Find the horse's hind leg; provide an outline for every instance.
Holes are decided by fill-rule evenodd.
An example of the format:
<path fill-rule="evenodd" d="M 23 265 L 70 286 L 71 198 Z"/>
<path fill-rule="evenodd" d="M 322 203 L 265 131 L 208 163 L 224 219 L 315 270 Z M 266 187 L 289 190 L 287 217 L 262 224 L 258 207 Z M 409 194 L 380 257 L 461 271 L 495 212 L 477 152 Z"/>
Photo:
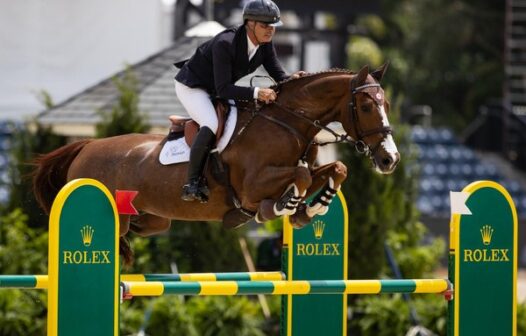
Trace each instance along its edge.
<path fill-rule="evenodd" d="M 119 252 L 123 258 L 123 262 L 125 266 L 130 266 L 133 261 L 133 252 L 131 249 L 129 242 L 125 237 L 126 233 L 130 230 L 130 215 L 119 215 L 119 234 L 120 238 L 119 243 Z"/>
<path fill-rule="evenodd" d="M 145 237 L 161 233 L 166 231 L 170 228 L 171 224 L 170 219 L 165 218 L 150 214 L 145 213 L 138 216 L 131 222 L 130 227 L 130 231 L 134 232 L 143 237 Z"/>
<path fill-rule="evenodd" d="M 119 214 L 119 236 L 123 236 L 129 231 L 130 223 L 130 215 L 125 215 Z"/>
<path fill-rule="evenodd" d="M 298 210 L 291 218 L 291 223 L 296 227 L 301 227 L 305 225 L 316 215 L 323 215 L 327 213 L 329 205 L 340 188 L 347 175 L 347 168 L 342 162 L 337 161 L 314 169 L 312 177 L 313 181 L 311 186 L 307 191 L 306 197 L 319 190 L 319 191 L 309 204 L 302 203 L 298 208 Z"/>
<path fill-rule="evenodd" d="M 119 215 L 120 226 L 119 231 L 120 238 L 119 243 L 119 251 L 123 258 L 124 264 L 126 266 L 130 266 L 133 261 L 133 252 L 129 242 L 125 236 L 130 230 L 142 236 L 148 236 L 168 230 L 170 226 L 170 220 L 168 219 L 148 214 L 141 214 L 134 222 L 130 222 L 130 215 Z"/>

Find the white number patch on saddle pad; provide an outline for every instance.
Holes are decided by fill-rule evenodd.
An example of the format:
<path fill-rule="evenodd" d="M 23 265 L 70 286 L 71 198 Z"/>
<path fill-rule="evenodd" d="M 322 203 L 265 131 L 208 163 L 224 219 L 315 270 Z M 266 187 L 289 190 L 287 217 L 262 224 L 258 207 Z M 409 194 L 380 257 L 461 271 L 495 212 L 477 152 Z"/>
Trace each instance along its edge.
<path fill-rule="evenodd" d="M 159 158 L 160 164 L 167 165 L 185 162 L 189 162 L 190 149 L 185 140 L 184 136 L 178 139 L 166 142 L 163 147 L 160 153 Z M 234 132 L 237 120 L 237 109 L 234 105 L 234 101 L 230 101 L 231 105 L 231 109 L 225 125 L 225 129 L 222 136 L 217 145 L 217 149 L 219 153 L 225 149 L 229 142 Z"/>

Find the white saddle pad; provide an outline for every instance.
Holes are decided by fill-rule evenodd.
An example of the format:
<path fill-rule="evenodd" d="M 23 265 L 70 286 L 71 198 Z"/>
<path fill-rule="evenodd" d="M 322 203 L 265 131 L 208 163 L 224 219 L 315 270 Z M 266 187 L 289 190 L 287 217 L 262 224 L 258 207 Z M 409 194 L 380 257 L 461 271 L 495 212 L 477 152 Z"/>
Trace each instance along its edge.
<path fill-rule="evenodd" d="M 190 148 L 186 143 L 184 136 L 178 139 L 166 142 L 161 151 L 159 157 L 160 164 L 167 165 L 190 161 L 189 160 Z M 231 109 L 225 125 L 225 129 L 223 134 L 217 145 L 217 151 L 220 153 L 226 148 L 233 134 L 237 121 L 237 109 L 235 106 L 233 101 L 229 101 L 231 104 Z"/>

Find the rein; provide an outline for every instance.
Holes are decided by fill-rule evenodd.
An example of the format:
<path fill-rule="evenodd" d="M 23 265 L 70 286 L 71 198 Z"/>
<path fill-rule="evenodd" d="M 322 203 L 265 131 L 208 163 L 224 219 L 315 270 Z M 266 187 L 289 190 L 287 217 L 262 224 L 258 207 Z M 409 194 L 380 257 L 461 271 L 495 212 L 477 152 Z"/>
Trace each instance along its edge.
<path fill-rule="evenodd" d="M 348 134 L 339 134 L 330 128 L 322 124 L 319 119 L 313 120 L 303 115 L 304 111 L 295 111 L 287 107 L 276 101 L 271 103 L 295 117 L 308 123 L 318 129 L 327 131 L 334 136 L 335 140 L 320 143 L 315 140 L 311 141 L 296 129 L 284 122 L 274 117 L 261 112 L 262 105 L 254 111 L 251 117 L 237 133 L 232 142 L 233 143 L 245 130 L 249 124 L 253 121 L 256 116 L 262 117 L 284 128 L 294 135 L 298 139 L 307 145 L 301 157 L 302 160 L 306 160 L 308 152 L 313 145 L 323 146 L 328 144 L 337 143 L 348 143 L 352 145 L 358 153 L 371 157 L 376 153 L 381 143 L 381 140 L 372 148 L 363 140 L 368 136 L 380 133 L 385 135 L 392 134 L 392 127 L 385 126 L 363 131 L 359 122 L 359 117 L 357 109 L 356 94 L 366 89 L 373 87 L 381 88 L 380 84 L 375 83 L 373 84 L 367 84 L 350 89 L 352 98 L 349 104 L 350 116 L 357 138 L 357 140 L 352 139 Z"/>
<path fill-rule="evenodd" d="M 302 134 L 294 128 L 287 124 L 271 116 L 256 112 L 259 116 L 263 117 L 280 125 L 288 130 L 292 133 L 298 138 L 304 142 L 308 144 L 306 148 L 301 157 L 301 159 L 305 161 L 308 153 L 312 145 L 317 145 L 322 146 L 333 143 L 341 143 L 345 142 L 350 143 L 356 146 L 356 141 L 350 139 L 347 134 L 342 135 L 337 133 L 333 130 L 326 126 L 321 123 L 320 120 L 312 120 L 297 112 L 284 106 L 276 101 L 274 101 L 273 104 L 292 115 L 300 119 L 321 130 L 324 130 L 332 134 L 336 140 L 319 143 L 316 141 L 310 141 Z"/>
<path fill-rule="evenodd" d="M 334 136 L 334 140 L 321 143 L 309 140 L 296 129 L 282 121 L 274 117 L 262 113 L 257 109 L 252 117 L 260 116 L 281 126 L 288 130 L 300 140 L 308 144 L 301 158 L 305 159 L 312 145 L 322 146 L 334 143 L 349 143 L 354 146 L 356 151 L 369 157 L 373 156 L 379 148 L 381 141 L 372 148 L 364 142 L 364 138 L 368 136 L 380 133 L 385 135 L 392 134 L 392 127 L 385 126 L 363 131 L 359 122 L 359 118 L 356 101 L 356 94 L 367 88 L 374 87 L 380 87 L 379 83 L 362 85 L 351 90 L 352 101 L 349 104 L 350 116 L 355 132 L 357 136 L 357 140 L 352 139 L 348 134 L 339 134 L 330 128 L 324 125 L 318 120 L 312 120 L 304 116 L 302 111 L 295 111 L 275 101 L 272 103 L 282 110 L 310 124 L 320 130 L 325 130 Z"/>

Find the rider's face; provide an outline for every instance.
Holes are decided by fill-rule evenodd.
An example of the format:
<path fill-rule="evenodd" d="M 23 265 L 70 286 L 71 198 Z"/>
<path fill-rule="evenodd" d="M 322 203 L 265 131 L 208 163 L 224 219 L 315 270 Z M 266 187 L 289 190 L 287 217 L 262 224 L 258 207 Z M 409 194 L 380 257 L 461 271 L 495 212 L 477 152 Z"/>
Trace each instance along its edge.
<path fill-rule="evenodd" d="M 267 43 L 271 41 L 275 32 L 275 27 L 263 22 L 251 22 L 252 28 L 253 28 L 253 32 L 256 38 L 259 43 Z"/>

